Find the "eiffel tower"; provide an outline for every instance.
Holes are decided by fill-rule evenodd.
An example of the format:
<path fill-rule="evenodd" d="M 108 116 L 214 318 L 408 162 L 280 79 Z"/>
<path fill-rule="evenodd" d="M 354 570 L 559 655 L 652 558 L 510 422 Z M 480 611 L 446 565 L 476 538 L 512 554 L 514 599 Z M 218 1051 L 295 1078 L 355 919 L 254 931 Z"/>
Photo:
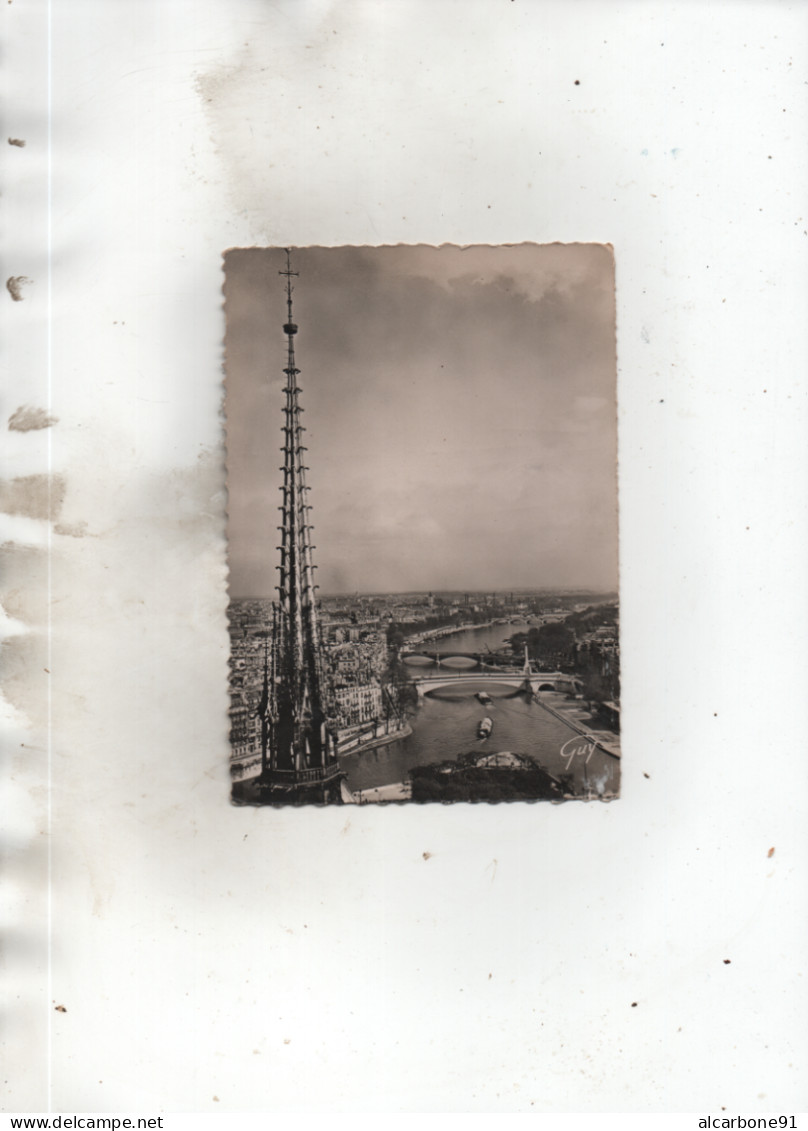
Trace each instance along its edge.
<path fill-rule="evenodd" d="M 336 731 L 318 621 L 312 554 L 309 493 L 305 475 L 302 415 L 294 344 L 298 328 L 292 317 L 292 279 L 300 274 L 292 269 L 290 249 L 286 250 L 286 268 L 278 273 L 286 277 L 287 320 L 283 328 L 287 338 L 285 401 L 283 412 L 283 477 L 280 533 L 278 599 L 273 605 L 272 628 L 265 645 L 263 693 L 258 710 L 262 732 L 262 770 L 256 786 L 262 803 L 338 803 L 341 799 L 341 775 L 336 750 Z"/>

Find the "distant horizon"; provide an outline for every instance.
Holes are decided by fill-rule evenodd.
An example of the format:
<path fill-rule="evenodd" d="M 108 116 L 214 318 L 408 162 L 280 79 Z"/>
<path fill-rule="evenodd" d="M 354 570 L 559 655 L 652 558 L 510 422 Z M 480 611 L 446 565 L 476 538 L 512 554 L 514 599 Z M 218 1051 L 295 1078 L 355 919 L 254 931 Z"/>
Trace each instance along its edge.
<path fill-rule="evenodd" d="M 616 375 L 614 269 L 611 248 L 595 244 L 521 245 L 509 247 L 398 246 L 293 249 L 295 346 L 303 410 L 316 564 L 323 594 L 509 591 L 531 588 L 531 577 L 545 576 L 545 590 L 617 591 Z M 276 579 L 278 494 L 286 337 L 282 248 L 229 250 L 225 255 L 226 401 L 230 591 L 235 596 L 273 592 Z"/>
<path fill-rule="evenodd" d="M 467 593 L 471 598 L 493 594 L 498 595 L 548 594 L 557 595 L 586 595 L 619 598 L 619 589 L 603 589 L 591 587 L 577 587 L 571 588 L 544 586 L 529 587 L 519 586 L 501 588 L 475 589 L 454 588 L 410 590 L 380 590 L 356 589 L 341 591 L 320 592 L 319 600 L 354 596 L 369 597 L 397 596 L 404 597 L 427 596 L 431 593 L 435 596 Z M 275 600 L 267 594 L 240 594 L 231 596 L 231 600 Z"/>

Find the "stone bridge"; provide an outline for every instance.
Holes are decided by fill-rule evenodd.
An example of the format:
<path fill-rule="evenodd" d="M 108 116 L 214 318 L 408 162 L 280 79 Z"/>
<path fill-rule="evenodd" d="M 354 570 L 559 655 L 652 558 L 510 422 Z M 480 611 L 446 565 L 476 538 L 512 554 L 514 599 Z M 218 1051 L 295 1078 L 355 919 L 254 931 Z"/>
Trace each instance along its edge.
<path fill-rule="evenodd" d="M 409 666 L 417 666 L 418 661 L 427 661 L 438 666 L 445 662 L 456 660 L 471 661 L 470 665 L 464 662 L 463 667 L 467 669 L 477 666 L 485 668 L 493 666 L 490 661 L 508 662 L 513 663 L 513 653 L 503 651 L 501 653 L 489 651 L 485 652 L 445 651 L 428 651 L 424 649 L 400 651 L 400 659 Z M 412 665 L 407 664 L 411 660 L 415 660 L 416 664 Z"/>
<path fill-rule="evenodd" d="M 579 682 L 573 675 L 557 672 L 527 673 L 519 668 L 508 672 L 497 671 L 477 672 L 467 671 L 426 675 L 411 681 L 421 697 L 436 689 L 450 686 L 474 683 L 496 684 L 530 691 L 535 694 L 540 691 L 555 691 L 573 693 L 579 690 Z"/>

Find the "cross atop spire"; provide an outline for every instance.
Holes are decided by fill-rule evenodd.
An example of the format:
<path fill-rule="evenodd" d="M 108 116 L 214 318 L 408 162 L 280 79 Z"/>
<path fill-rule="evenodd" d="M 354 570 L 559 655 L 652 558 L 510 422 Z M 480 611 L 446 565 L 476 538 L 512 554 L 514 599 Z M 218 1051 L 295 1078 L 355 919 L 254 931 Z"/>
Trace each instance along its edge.
<path fill-rule="evenodd" d="M 292 285 L 292 277 L 299 277 L 299 272 L 291 270 L 291 249 L 285 249 L 287 258 L 286 265 L 286 269 L 278 272 L 281 275 L 286 276 L 286 281 L 288 319 L 284 327 L 284 332 L 290 337 L 297 333 L 298 327 L 293 321 L 292 314 L 292 295 L 294 289 Z"/>

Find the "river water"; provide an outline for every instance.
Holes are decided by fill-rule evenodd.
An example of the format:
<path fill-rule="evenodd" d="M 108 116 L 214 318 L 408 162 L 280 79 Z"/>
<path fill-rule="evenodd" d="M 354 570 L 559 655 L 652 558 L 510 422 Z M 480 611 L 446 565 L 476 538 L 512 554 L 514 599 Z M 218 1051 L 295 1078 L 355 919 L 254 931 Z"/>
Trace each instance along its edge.
<path fill-rule="evenodd" d="M 485 625 L 456 632 L 434 641 L 429 641 L 422 646 L 426 649 L 448 653 L 455 647 L 462 652 L 483 652 L 487 649 L 494 651 L 506 650 L 510 647 L 508 640 L 513 634 L 525 632 L 528 628 L 522 623 L 517 624 Z M 531 620 L 532 625 L 540 622 Z"/>
<path fill-rule="evenodd" d="M 469 751 L 492 753 L 501 751 L 528 754 L 553 776 L 572 774 L 575 794 L 618 793 L 619 761 L 597 748 L 593 750 L 573 740 L 577 732 L 544 707 L 565 702 L 563 694 L 543 692 L 537 702 L 525 693 L 487 681 L 471 671 L 451 685 L 427 693 L 410 721 L 413 734 L 385 746 L 347 756 L 341 760 L 352 792 L 405 781 L 410 767 L 444 761 Z M 460 651 L 499 650 L 507 637 L 524 629 L 519 625 L 499 625 L 468 630 L 438 640 L 433 647 L 448 654 L 454 646 Z M 493 719 L 493 731 L 487 740 L 479 740 L 476 727 L 485 715 Z M 413 676 L 435 670 L 434 666 L 409 664 Z M 475 697 L 475 691 L 485 691 L 493 702 L 483 705 Z M 444 668 L 452 667 L 460 678 L 462 669 L 459 659 L 455 665 L 444 663 Z"/>

